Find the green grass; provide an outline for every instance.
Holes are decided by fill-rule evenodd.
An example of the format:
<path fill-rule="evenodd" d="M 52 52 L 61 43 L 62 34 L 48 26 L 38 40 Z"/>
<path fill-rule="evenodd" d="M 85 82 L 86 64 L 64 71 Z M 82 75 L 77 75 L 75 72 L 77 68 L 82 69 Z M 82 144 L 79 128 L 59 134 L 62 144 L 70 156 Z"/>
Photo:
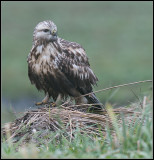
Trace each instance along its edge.
<path fill-rule="evenodd" d="M 121 158 L 152 158 L 152 119 L 151 115 L 152 111 L 152 103 L 147 102 L 143 111 L 141 114 L 141 119 L 137 118 L 135 120 L 135 124 L 131 123 L 128 128 L 124 119 L 124 115 L 121 115 L 123 120 L 121 125 L 118 124 L 116 119 L 114 115 L 110 112 L 111 119 L 113 122 L 115 133 L 116 133 L 114 137 L 108 127 L 106 127 L 107 137 L 100 136 L 102 137 L 95 136 L 91 137 L 85 133 L 81 135 L 78 129 L 76 130 L 74 139 L 72 140 L 66 138 L 62 133 L 64 131 L 59 131 L 55 133 L 51 133 L 48 137 L 41 138 L 43 139 L 38 138 L 39 142 L 39 146 L 33 143 L 23 144 L 24 137 L 18 142 L 14 144 L 11 140 L 7 141 L 3 141 L 2 146 L 2 158 L 107 158 L 105 159 L 112 158 L 118 159 Z M 55 138 L 57 134 L 61 135 L 59 139 Z M 45 143 L 45 138 L 49 138 L 48 143 Z M 39 137 L 37 134 L 33 137 Z"/>
<path fill-rule="evenodd" d="M 37 23 L 44 20 L 50 19 L 54 21 L 58 28 L 58 32 L 59 36 L 67 40 L 78 42 L 85 48 L 92 68 L 96 74 L 99 80 L 98 85 L 95 90 L 119 84 L 149 79 L 152 79 L 152 2 L 51 2 L 7 2 L 3 1 L 2 4 L 2 77 L 2 92 L 3 96 L 12 99 L 17 99 L 26 96 L 40 96 L 35 87 L 30 84 L 27 73 L 27 64 L 26 59 L 32 45 L 32 36 L 33 30 Z M 125 91 L 118 92 L 116 99 L 119 103 L 128 96 L 126 92 L 125 94 L 126 88 Z M 105 97 L 100 101 L 105 101 L 108 96 L 98 94 L 98 98 Z"/>

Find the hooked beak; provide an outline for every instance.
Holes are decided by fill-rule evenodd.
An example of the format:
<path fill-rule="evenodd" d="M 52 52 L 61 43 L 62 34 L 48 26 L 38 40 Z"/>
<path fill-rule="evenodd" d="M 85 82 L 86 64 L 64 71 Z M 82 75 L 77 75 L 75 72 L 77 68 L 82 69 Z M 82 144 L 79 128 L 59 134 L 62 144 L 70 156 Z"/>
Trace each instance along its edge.
<path fill-rule="evenodd" d="M 57 39 L 57 34 L 56 33 L 52 33 L 50 32 L 52 36 L 51 39 L 51 41 L 56 41 Z"/>

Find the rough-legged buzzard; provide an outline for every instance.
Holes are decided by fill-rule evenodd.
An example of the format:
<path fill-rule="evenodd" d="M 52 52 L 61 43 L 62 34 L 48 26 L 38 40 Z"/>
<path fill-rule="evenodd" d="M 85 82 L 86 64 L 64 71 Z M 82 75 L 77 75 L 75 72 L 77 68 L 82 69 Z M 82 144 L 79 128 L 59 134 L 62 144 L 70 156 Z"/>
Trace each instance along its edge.
<path fill-rule="evenodd" d="M 33 45 L 27 59 L 28 65 L 28 75 L 31 83 L 35 85 L 38 90 L 43 90 L 46 96 L 45 97 L 40 104 L 47 103 L 51 96 L 55 102 L 58 97 L 63 98 L 69 96 L 75 98 L 76 104 L 88 103 L 97 104 L 97 108 L 101 108 L 101 105 L 94 93 L 84 97 L 80 95 L 83 95 L 92 92 L 92 85 L 96 85 L 97 78 L 90 67 L 86 53 L 82 46 L 77 43 L 68 41 L 61 38 L 57 36 L 57 28 L 55 24 L 51 21 L 42 21 L 35 27 L 33 35 Z"/>

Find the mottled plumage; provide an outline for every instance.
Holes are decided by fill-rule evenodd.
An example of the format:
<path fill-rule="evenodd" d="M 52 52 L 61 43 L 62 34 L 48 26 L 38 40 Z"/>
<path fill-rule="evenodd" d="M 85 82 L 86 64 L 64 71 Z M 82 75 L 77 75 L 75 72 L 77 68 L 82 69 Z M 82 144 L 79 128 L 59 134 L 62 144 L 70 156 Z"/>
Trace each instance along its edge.
<path fill-rule="evenodd" d="M 82 46 L 74 42 L 70 42 L 63 39 L 57 36 L 57 28 L 55 24 L 51 21 L 42 21 L 35 27 L 33 35 L 33 45 L 31 50 L 28 56 L 27 63 L 28 61 L 28 75 L 31 83 L 35 85 L 38 90 L 42 90 L 45 92 L 46 96 L 42 102 L 44 103 L 48 102 L 49 98 L 52 97 L 56 101 L 58 95 L 65 97 L 70 96 L 75 98 L 88 93 L 92 92 L 92 85 L 96 85 L 97 78 L 91 69 L 88 60 L 86 53 Z M 91 96 L 83 97 L 76 100 L 76 104 L 87 103 L 101 103 L 97 99 L 93 93 Z"/>

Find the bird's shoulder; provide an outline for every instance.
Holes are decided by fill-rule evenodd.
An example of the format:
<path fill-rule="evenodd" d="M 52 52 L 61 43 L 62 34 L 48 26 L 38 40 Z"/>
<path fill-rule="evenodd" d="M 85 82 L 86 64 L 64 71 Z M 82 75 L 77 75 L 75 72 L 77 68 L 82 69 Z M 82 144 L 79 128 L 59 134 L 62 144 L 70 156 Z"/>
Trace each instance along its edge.
<path fill-rule="evenodd" d="M 58 39 L 59 43 L 63 46 L 61 47 L 68 48 L 66 47 L 71 47 L 75 49 L 76 48 L 82 48 L 84 51 L 84 49 L 81 45 L 76 42 L 69 41 L 61 38 Z"/>
<path fill-rule="evenodd" d="M 79 44 L 75 42 L 70 42 L 72 41 L 65 40 L 61 38 L 59 38 L 58 43 L 60 46 L 63 57 L 67 60 L 68 58 L 68 60 L 73 62 L 78 63 L 85 65 L 88 65 L 89 66 L 88 58 L 86 54 L 85 49 Z"/>

